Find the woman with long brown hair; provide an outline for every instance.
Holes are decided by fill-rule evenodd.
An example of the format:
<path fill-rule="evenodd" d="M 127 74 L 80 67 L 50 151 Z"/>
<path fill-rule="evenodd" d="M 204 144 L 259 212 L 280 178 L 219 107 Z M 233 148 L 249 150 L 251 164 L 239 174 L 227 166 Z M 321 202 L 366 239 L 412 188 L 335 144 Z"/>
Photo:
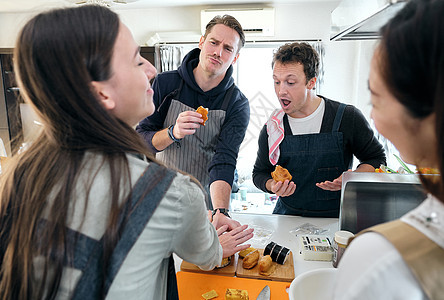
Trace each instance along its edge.
<path fill-rule="evenodd" d="M 417 166 L 418 170 L 425 168 L 437 168 L 441 175 L 420 175 L 424 188 L 429 194 L 422 204 L 398 220 L 371 228 L 353 240 L 339 263 L 334 299 L 444 299 L 444 176 L 444 87 L 444 0 L 410 0 L 401 11 L 382 28 L 382 39 L 377 47 L 372 60 L 369 79 L 372 109 L 371 115 L 379 132 L 392 142 L 399 151 L 403 160 Z"/>
<path fill-rule="evenodd" d="M 43 125 L 41 132 L 28 149 L 13 158 L 6 171 L 2 173 L 0 190 L 1 252 L 0 299 L 143 299 L 164 299 L 168 293 L 176 294 L 174 273 L 171 269 L 173 253 L 206 269 L 211 269 L 227 257 L 250 245 L 237 246 L 252 238 L 252 231 L 244 226 L 223 234 L 226 225 L 216 230 L 208 220 L 202 188 L 191 177 L 174 172 L 155 162 L 133 127 L 154 110 L 150 81 L 156 74 L 155 68 L 139 54 L 139 48 L 127 27 L 121 23 L 115 13 L 101 6 L 84 6 L 75 8 L 59 9 L 39 14 L 30 20 L 20 32 L 14 52 L 15 68 L 21 94 L 35 111 Z"/>

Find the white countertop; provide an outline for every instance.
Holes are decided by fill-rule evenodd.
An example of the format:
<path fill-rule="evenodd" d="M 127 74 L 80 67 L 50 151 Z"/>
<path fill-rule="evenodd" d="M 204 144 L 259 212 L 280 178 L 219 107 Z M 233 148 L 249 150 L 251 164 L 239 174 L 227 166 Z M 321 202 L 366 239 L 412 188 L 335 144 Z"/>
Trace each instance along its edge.
<path fill-rule="evenodd" d="M 322 268 L 332 268 L 332 262 L 318 261 L 305 261 L 299 251 L 299 244 L 296 235 L 289 231 L 307 223 L 309 223 L 327 231 L 321 234 L 332 238 L 329 240 L 333 241 L 334 234 L 338 229 L 338 218 L 309 218 L 296 216 L 256 214 L 240 213 L 231 213 L 233 219 L 238 221 L 242 224 L 246 224 L 257 229 L 257 233 L 250 243 L 256 248 L 263 248 L 271 241 L 275 242 L 280 245 L 288 248 L 292 251 L 294 261 L 295 277 L 307 271 Z M 181 259 L 174 255 L 175 259 L 176 272 L 180 270 Z"/>
<path fill-rule="evenodd" d="M 338 229 L 338 218 L 309 218 L 296 216 L 278 215 L 248 214 L 241 214 L 233 213 L 232 215 L 233 219 L 237 220 L 242 224 L 247 224 L 253 227 L 258 226 L 261 228 L 269 229 L 273 231 L 270 239 L 263 244 L 254 237 L 252 243 L 252 247 L 263 248 L 271 241 L 275 242 L 280 245 L 289 248 L 293 254 L 295 273 L 295 277 L 307 271 L 322 268 L 332 268 L 332 262 L 318 261 L 305 261 L 299 251 L 299 243 L 296 235 L 289 232 L 292 230 L 306 223 L 309 223 L 328 231 L 321 234 L 324 236 L 328 236 L 332 242 L 333 240 L 334 234 Z"/>

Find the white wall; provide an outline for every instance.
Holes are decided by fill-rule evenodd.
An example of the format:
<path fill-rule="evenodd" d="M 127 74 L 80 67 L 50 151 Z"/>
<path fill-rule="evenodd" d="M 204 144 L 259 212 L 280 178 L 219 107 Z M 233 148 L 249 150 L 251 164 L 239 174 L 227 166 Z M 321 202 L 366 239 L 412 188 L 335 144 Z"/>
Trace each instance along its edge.
<path fill-rule="evenodd" d="M 194 32 L 200 35 L 200 11 L 210 7 L 206 6 L 184 6 L 180 7 L 157 8 L 132 10 L 126 9 L 116 9 L 122 20 L 131 30 L 136 40 L 140 45 L 144 45 L 151 36 L 157 32 Z M 276 40 L 326 39 L 328 39 L 330 30 L 330 15 L 332 11 L 338 3 L 330 0 L 325 2 L 310 2 L 295 4 L 275 4 L 275 36 L 271 39 Z M 0 47 L 5 48 L 10 48 L 14 46 L 16 36 L 22 26 L 34 13 L 0 13 Z M 259 40 L 270 40 L 270 36 L 256 39 Z"/>
<path fill-rule="evenodd" d="M 336 5 L 330 1 L 328 2 L 321 2 L 298 4 L 275 4 L 275 34 L 273 38 L 265 37 L 247 38 L 248 41 L 253 39 L 257 41 L 270 40 L 279 40 L 328 39 L 330 30 L 330 14 Z M 155 9 L 135 11 L 125 10 L 118 11 L 122 19 L 131 29 L 137 41 L 141 44 L 145 44 L 148 39 L 157 32 L 169 32 L 173 31 L 184 32 L 194 32 L 200 35 L 200 11 L 208 6 L 192 6 L 190 7 L 179 7 L 164 9 Z"/>
<path fill-rule="evenodd" d="M 362 110 L 365 116 L 369 119 L 370 115 L 369 96 L 367 88 L 367 82 L 370 59 L 376 41 L 329 41 L 330 33 L 330 19 L 331 11 L 336 7 L 338 2 L 330 1 L 323 2 L 310 2 L 294 4 L 275 4 L 275 35 L 272 39 L 268 37 L 256 38 L 257 41 L 266 40 L 284 41 L 291 40 L 322 40 L 326 47 L 324 85 L 320 93 L 329 98 L 343 102 L 353 104 Z M 186 6 L 182 7 L 174 7 L 130 10 L 120 9 L 115 11 L 120 15 L 122 20 L 131 30 L 137 42 L 144 46 L 150 37 L 159 32 L 195 32 L 197 42 L 200 32 L 200 11 L 209 7 L 207 6 Z M 0 48 L 14 48 L 15 38 L 20 28 L 34 13 L 0 13 Z"/>
<path fill-rule="evenodd" d="M 326 43 L 325 69 L 324 84 L 322 88 L 322 94 L 327 97 L 338 101 L 343 102 L 357 106 L 370 121 L 370 95 L 367 84 L 371 59 L 377 40 L 370 40 L 368 41 L 335 41 Z"/>
<path fill-rule="evenodd" d="M 0 48 L 14 48 L 16 38 L 20 30 L 25 24 L 32 14 L 18 13 L 10 13 L 6 14 L 4 13 L 0 13 Z"/>

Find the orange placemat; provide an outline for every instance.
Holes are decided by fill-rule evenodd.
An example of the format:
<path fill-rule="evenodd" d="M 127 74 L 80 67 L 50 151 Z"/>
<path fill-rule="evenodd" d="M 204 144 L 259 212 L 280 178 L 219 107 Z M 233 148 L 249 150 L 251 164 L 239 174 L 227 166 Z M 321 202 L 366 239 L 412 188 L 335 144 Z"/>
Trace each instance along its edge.
<path fill-rule="evenodd" d="M 179 299 L 184 300 L 194 300 L 203 299 L 202 294 L 215 289 L 219 296 L 213 299 L 220 300 L 225 298 L 225 293 L 227 288 L 243 289 L 248 291 L 250 299 L 256 299 L 262 289 L 267 285 L 270 287 L 271 295 L 271 300 L 277 300 L 288 299 L 287 287 L 288 289 L 291 283 L 287 282 L 282 282 L 265 280 L 253 279 L 234 277 L 230 277 L 211 274 L 206 274 L 180 271 L 176 273 L 179 293 Z"/>

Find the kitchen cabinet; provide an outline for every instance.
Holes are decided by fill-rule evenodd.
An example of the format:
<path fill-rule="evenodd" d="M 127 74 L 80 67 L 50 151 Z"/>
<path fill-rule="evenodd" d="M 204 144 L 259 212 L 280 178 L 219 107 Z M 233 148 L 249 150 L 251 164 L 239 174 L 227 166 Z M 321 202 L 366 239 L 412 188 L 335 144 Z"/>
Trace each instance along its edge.
<path fill-rule="evenodd" d="M 141 48 L 140 52 L 141 56 L 148 60 L 153 66 L 157 67 L 155 61 L 155 47 L 141 47 Z"/>
<path fill-rule="evenodd" d="M 21 133 L 22 124 L 20 112 L 20 105 L 23 101 L 19 94 L 19 90 L 15 78 L 13 64 L 13 49 L 0 49 L 0 70 L 1 68 L 0 77 L 0 135 L 5 145 L 6 150 L 9 156 L 16 151 L 17 151 L 22 142 L 22 137 Z"/>

